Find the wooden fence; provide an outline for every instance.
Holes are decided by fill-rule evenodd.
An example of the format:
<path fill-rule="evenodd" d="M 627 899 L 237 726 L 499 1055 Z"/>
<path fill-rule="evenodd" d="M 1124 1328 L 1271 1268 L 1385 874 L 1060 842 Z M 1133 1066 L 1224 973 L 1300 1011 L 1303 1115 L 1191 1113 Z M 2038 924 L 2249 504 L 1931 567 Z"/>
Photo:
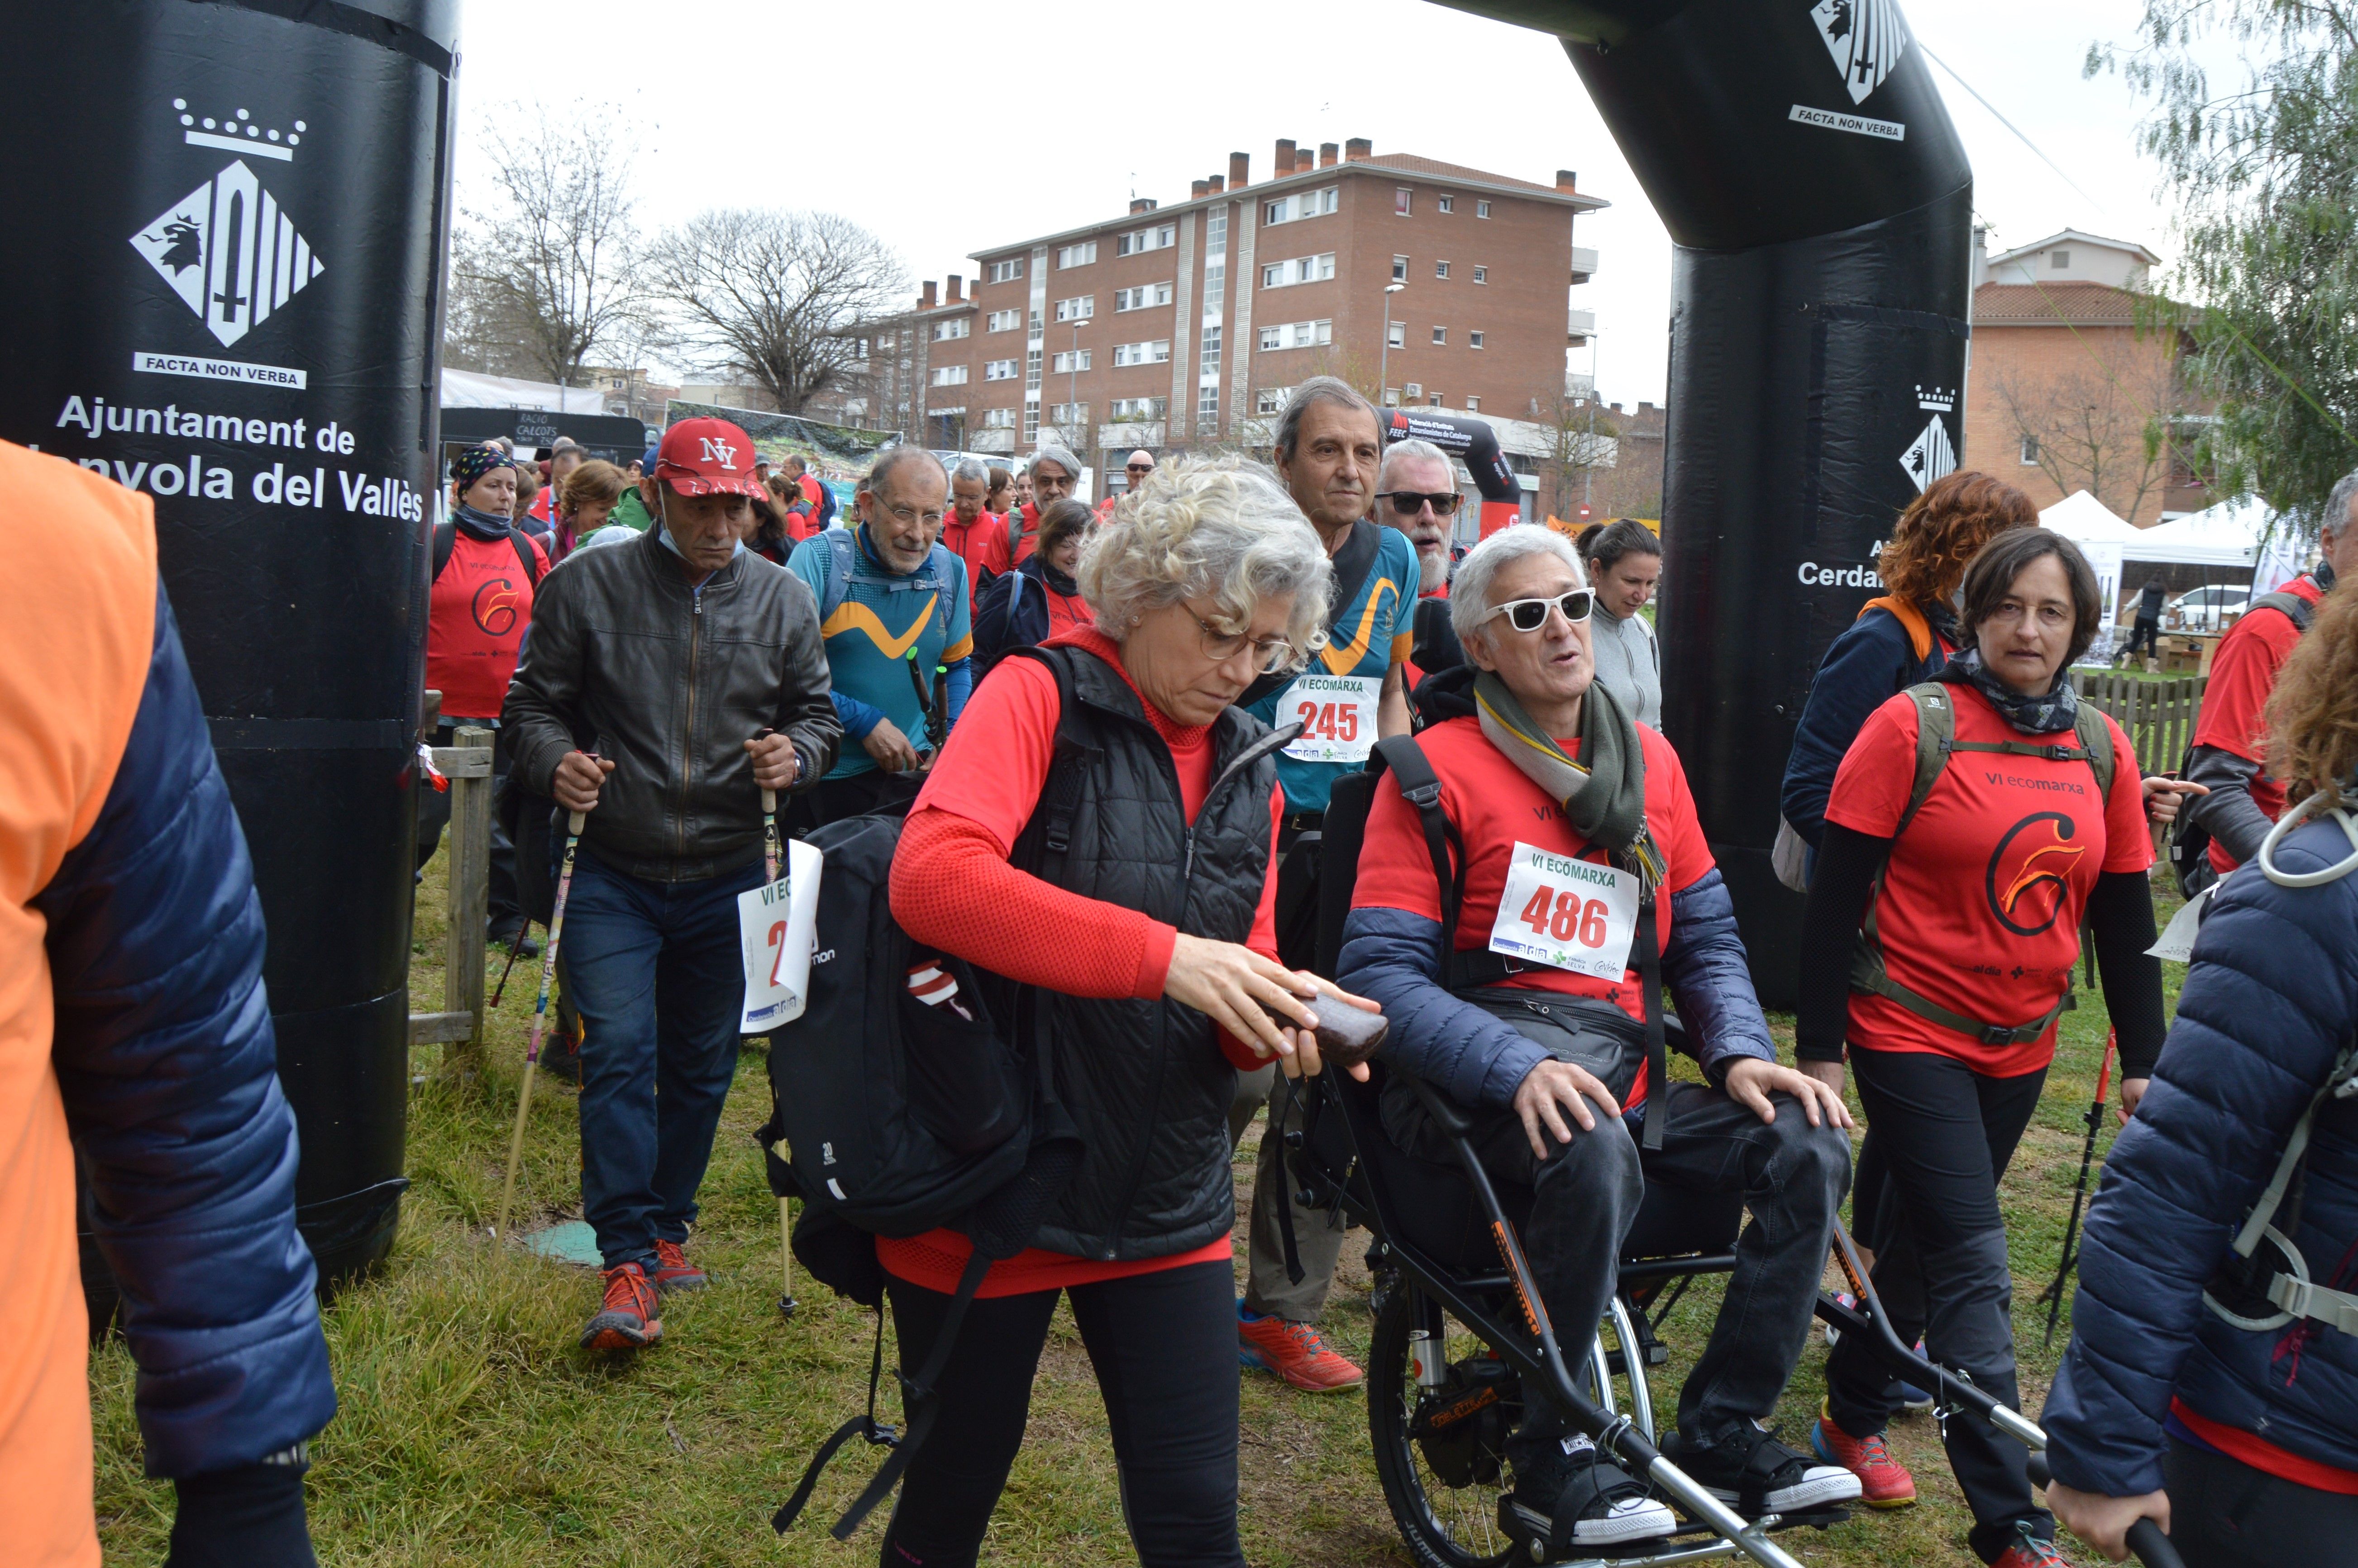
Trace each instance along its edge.
<path fill-rule="evenodd" d="M 483 938 L 488 894 L 494 731 L 463 725 L 456 730 L 454 747 L 431 749 L 435 765 L 450 781 L 451 814 L 447 832 L 449 883 L 443 1011 L 408 1015 L 410 1045 L 445 1044 L 445 1066 L 463 1072 L 480 1066 L 485 1017 L 486 946 Z M 431 787 L 421 778 L 417 788 Z"/>
<path fill-rule="evenodd" d="M 2141 679 L 2118 672 L 2074 670 L 2071 676 L 2078 694 L 2112 717 L 2129 736 L 2142 771 L 2147 774 L 2177 771 L 2195 731 L 2208 676 L 2190 676 L 2160 680 Z"/>

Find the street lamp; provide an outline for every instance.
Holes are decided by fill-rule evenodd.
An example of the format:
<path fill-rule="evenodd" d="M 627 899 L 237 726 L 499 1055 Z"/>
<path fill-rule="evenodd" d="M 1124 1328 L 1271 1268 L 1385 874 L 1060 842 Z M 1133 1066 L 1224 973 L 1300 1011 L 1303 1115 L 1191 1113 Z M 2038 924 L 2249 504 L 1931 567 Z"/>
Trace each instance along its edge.
<path fill-rule="evenodd" d="M 1390 314 L 1390 297 L 1401 291 L 1405 287 L 1404 282 L 1393 281 L 1385 286 L 1383 333 L 1381 351 L 1379 354 L 1379 403 L 1388 393 L 1388 356 L 1391 321 Z"/>

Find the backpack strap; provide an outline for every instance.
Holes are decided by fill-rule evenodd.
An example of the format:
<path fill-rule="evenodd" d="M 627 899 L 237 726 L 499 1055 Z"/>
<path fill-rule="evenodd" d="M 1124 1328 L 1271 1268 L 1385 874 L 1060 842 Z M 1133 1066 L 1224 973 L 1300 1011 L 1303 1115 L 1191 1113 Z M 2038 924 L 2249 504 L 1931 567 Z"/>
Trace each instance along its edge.
<path fill-rule="evenodd" d="M 1917 661 L 1920 663 L 1929 658 L 1934 643 L 1933 633 L 1928 619 L 1918 606 L 1897 596 L 1886 595 L 1870 600 L 1858 612 L 1861 619 L 1870 610 L 1882 609 L 1898 620 L 1907 632 Z"/>
<path fill-rule="evenodd" d="M 2283 589 L 2278 589 L 2261 596 L 2251 602 L 2245 614 L 2263 609 L 2275 610 L 2290 619 L 2299 633 L 2306 633 L 2313 621 L 2316 606 L 2304 597 Z"/>
<path fill-rule="evenodd" d="M 446 520 L 434 525 L 432 535 L 432 580 L 438 581 L 454 552 L 457 530 L 455 522 Z"/>
<path fill-rule="evenodd" d="M 1382 528 L 1363 519 L 1354 524 L 1352 533 L 1332 558 L 1334 586 L 1326 617 L 1326 629 L 1331 639 L 1369 579 L 1379 553 Z M 1269 673 L 1257 677 L 1237 699 L 1236 705 L 1248 708 L 1292 684 L 1298 672 Z"/>
<path fill-rule="evenodd" d="M 511 527 L 510 537 L 529 583 L 536 589 L 542 575 L 539 560 L 532 540 L 520 530 Z"/>
<path fill-rule="evenodd" d="M 1020 506 L 1011 506 L 1007 515 L 1009 564 L 1011 571 L 1016 563 L 1016 555 L 1022 538 L 1022 514 Z"/>
<path fill-rule="evenodd" d="M 823 535 L 827 546 L 827 576 L 821 600 L 819 621 L 823 628 L 849 596 L 857 561 L 856 548 L 849 530 L 827 529 Z"/>
<path fill-rule="evenodd" d="M 438 581 L 455 551 L 457 524 L 447 520 L 435 525 L 432 535 L 432 580 Z M 509 537 L 530 584 L 536 589 L 543 575 L 539 558 L 529 537 L 511 525 Z"/>
<path fill-rule="evenodd" d="M 2269 1182 L 2232 1244 L 2230 1258 L 2205 1288 L 2202 1300 L 2212 1313 L 2235 1327 L 2265 1333 L 2297 1319 L 2315 1320 L 2347 1334 L 2358 1335 L 2358 1295 L 2314 1282 L 2292 1238 L 2297 1231 L 2309 1150 L 2316 1115 L 2328 1099 L 2358 1096 L 2358 1041 L 2344 1047 L 2326 1082 L 2317 1090 L 2290 1135 Z M 2270 1240 L 2293 1270 L 2265 1270 L 2257 1254 L 2263 1239 Z M 2290 1196 L 2291 1212 L 2280 1227 L 2273 1222 Z M 2266 1318 L 2255 1314 L 2263 1303 L 2277 1310 Z"/>

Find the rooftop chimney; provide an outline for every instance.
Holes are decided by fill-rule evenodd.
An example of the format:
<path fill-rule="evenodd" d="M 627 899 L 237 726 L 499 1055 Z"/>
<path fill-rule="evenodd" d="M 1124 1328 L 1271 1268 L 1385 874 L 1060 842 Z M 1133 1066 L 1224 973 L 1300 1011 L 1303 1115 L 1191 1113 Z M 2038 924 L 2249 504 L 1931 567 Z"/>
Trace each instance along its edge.
<path fill-rule="evenodd" d="M 1207 183 L 1210 192 L 1214 194 L 1224 193 L 1226 185 L 1225 176 L 1216 175 L 1209 178 Z"/>
<path fill-rule="evenodd" d="M 1209 194 L 1211 187 L 1210 181 L 1204 178 L 1196 178 L 1191 183 L 1191 199 L 1201 199 Z"/>
<path fill-rule="evenodd" d="M 948 275 L 946 281 L 947 302 L 954 304 L 966 302 L 962 275 Z"/>
<path fill-rule="evenodd" d="M 1355 162 L 1367 161 L 1372 157 L 1372 141 L 1367 137 L 1349 138 L 1344 145 L 1344 157 L 1346 162 Z"/>
<path fill-rule="evenodd" d="M 1576 172 L 1565 169 L 1558 169 L 1555 175 L 1555 189 L 1568 194 L 1576 192 Z"/>
<path fill-rule="evenodd" d="M 1272 178 L 1283 178 L 1293 173 L 1296 153 L 1296 143 L 1292 139 L 1278 139 L 1275 143 Z"/>
<path fill-rule="evenodd" d="M 926 280 L 922 287 L 920 300 L 920 309 L 930 310 L 936 307 L 936 286 L 932 280 Z"/>
<path fill-rule="evenodd" d="M 1158 204 L 1156 199 L 1140 198 L 1132 198 L 1130 202 L 1129 211 L 1131 215 L 1152 211 L 1156 209 Z"/>
<path fill-rule="evenodd" d="M 1339 146 L 1334 143 L 1323 143 L 1319 149 L 1319 168 L 1333 168 L 1339 160 Z"/>
<path fill-rule="evenodd" d="M 1249 184 L 1249 154 L 1239 152 L 1231 152 L 1227 183 L 1231 189 L 1241 189 Z"/>

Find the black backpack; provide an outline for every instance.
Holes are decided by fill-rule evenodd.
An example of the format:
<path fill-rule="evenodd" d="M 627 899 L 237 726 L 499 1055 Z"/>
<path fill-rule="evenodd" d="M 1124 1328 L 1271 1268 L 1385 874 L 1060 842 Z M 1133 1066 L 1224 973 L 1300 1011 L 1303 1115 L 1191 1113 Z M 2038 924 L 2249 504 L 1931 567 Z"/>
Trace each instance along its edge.
<path fill-rule="evenodd" d="M 823 1468 L 854 1435 L 894 1450 L 831 1533 L 845 1541 L 897 1483 L 938 1412 L 932 1390 L 946 1367 L 965 1313 L 990 1263 L 1023 1251 L 1081 1160 L 1081 1139 L 1047 1087 L 1044 1043 L 1032 990 L 914 945 L 890 913 L 890 875 L 903 825 L 898 816 L 879 813 L 830 823 L 806 838 L 825 857 L 806 1008 L 800 1018 L 770 1035 L 771 1119 L 758 1133 L 773 1194 L 804 1199 L 793 1249 L 816 1278 L 881 1314 L 867 1411 L 845 1422 L 820 1448 L 773 1525 L 782 1534 L 802 1512 Z M 874 1237 L 913 1237 L 946 1226 L 964 1232 L 975 1245 L 925 1364 L 898 1373 L 908 1429 L 897 1437 L 873 1420 L 880 1370 L 883 1273 L 874 1256 Z M 1053 882 L 1059 878 L 1084 781 L 1083 769 L 1060 748 L 1036 811 L 1010 860 Z M 911 974 L 931 966 L 956 981 L 959 1007 L 920 1000 L 910 989 Z M 1067 710 L 1071 708 L 1069 676 L 1060 658 L 1047 657 Z"/>
<path fill-rule="evenodd" d="M 435 525 L 432 535 L 432 580 L 438 580 L 455 550 L 457 525 L 454 522 L 445 521 Z M 529 582 L 536 589 L 543 573 L 531 540 L 523 531 L 511 525 L 509 537 Z"/>
<path fill-rule="evenodd" d="M 2213 836 L 2194 818 L 2195 815 L 2183 806 L 2172 827 L 2168 853 L 2170 871 L 2182 896 L 2190 898 L 2215 879 L 2207 856 Z M 2315 606 L 2299 595 L 2278 589 L 2252 600 L 2244 614 L 2266 609 L 2279 611 L 2292 622 L 2299 633 L 2305 635 L 2314 619 Z M 2179 776 L 2184 778 L 2192 764 L 2193 748 L 2190 742 L 2180 762 Z"/>

